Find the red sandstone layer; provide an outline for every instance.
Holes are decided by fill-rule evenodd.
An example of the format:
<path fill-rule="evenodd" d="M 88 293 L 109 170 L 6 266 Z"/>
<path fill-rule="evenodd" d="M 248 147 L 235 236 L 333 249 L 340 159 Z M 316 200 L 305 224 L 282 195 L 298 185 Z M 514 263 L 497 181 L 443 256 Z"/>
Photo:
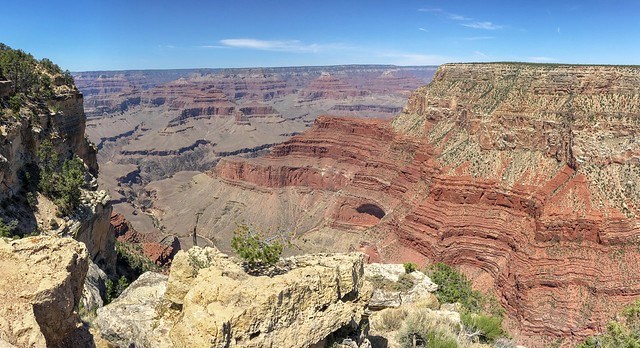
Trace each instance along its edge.
<path fill-rule="evenodd" d="M 433 83 L 413 94 L 403 114 L 391 122 L 319 117 L 310 131 L 275 147 L 267 158 L 221 161 L 214 174 L 229 184 L 262 191 L 294 185 L 337 192 L 339 197 L 328 215 L 330 225 L 346 231 L 362 230 L 362 246 L 374 257 L 389 261 L 404 261 L 418 253 L 423 260 L 443 261 L 460 266 L 480 284 L 493 286 L 508 314 L 512 327 L 522 341 L 536 347 L 546 345 L 541 339 L 568 338 L 571 342 L 598 332 L 617 311 L 640 296 L 640 251 L 636 245 L 640 229 L 637 217 L 640 200 L 635 183 L 640 177 L 639 158 L 640 148 L 632 139 L 639 132 L 635 123 L 624 124 L 640 117 L 640 72 L 638 68 L 495 65 L 450 65 L 440 68 Z"/>

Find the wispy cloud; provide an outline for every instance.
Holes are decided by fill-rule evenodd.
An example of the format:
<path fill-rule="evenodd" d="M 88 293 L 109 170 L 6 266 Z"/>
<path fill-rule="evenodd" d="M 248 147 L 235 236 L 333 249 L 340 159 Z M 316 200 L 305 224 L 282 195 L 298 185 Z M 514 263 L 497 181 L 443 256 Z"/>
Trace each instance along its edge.
<path fill-rule="evenodd" d="M 424 28 L 420 27 L 420 28 L 417 29 L 424 32 L 428 32 L 428 30 Z"/>
<path fill-rule="evenodd" d="M 466 17 L 461 15 L 449 13 L 447 16 L 449 19 L 457 21 L 470 21 L 474 19 L 472 18 Z"/>
<path fill-rule="evenodd" d="M 462 23 L 461 25 L 466 27 L 475 28 L 473 29 L 493 30 L 497 30 L 503 28 L 503 27 L 504 26 L 495 24 L 489 21 L 484 21 L 480 22 L 478 21 L 474 21 L 476 22 Z"/>
<path fill-rule="evenodd" d="M 417 11 L 424 12 L 428 12 L 437 13 L 447 18 L 452 21 L 461 22 L 460 25 L 476 29 L 495 30 L 502 29 L 504 26 L 493 23 L 489 21 L 477 21 L 473 18 L 458 14 L 448 12 L 442 9 L 438 8 L 421 8 Z"/>
<path fill-rule="evenodd" d="M 223 49 L 230 48 L 229 46 L 215 45 L 203 45 L 199 46 L 196 47 L 200 48 L 215 49 Z"/>
<path fill-rule="evenodd" d="M 489 58 L 487 57 L 489 56 L 484 53 L 480 51 L 474 51 L 473 54 L 478 57 L 483 58 Z"/>
<path fill-rule="evenodd" d="M 295 52 L 316 52 L 339 49 L 345 49 L 349 47 L 339 43 L 321 44 L 306 44 L 298 40 L 287 40 L 283 41 L 279 40 L 264 40 L 249 38 L 232 38 L 218 41 L 222 46 L 226 47 L 261 50 L 270 51 Z"/>
<path fill-rule="evenodd" d="M 494 39 L 496 37 L 490 36 L 476 36 L 472 37 L 464 37 L 463 40 L 470 41 L 488 40 Z"/>
<path fill-rule="evenodd" d="M 529 57 L 526 57 L 527 61 L 533 62 L 536 63 L 546 63 L 557 62 L 557 59 L 551 57 L 541 56 L 533 56 Z"/>

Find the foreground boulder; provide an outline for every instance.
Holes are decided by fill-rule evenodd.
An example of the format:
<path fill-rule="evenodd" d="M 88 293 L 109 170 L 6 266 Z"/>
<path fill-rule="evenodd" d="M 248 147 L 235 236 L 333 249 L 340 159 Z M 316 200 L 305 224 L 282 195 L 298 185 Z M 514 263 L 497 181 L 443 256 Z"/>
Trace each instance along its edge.
<path fill-rule="evenodd" d="M 388 264 L 373 263 L 365 265 L 365 276 L 373 285 L 373 295 L 368 304 L 369 309 L 375 310 L 398 307 L 403 304 L 407 304 L 424 301 L 437 302 L 433 293 L 438 289 L 438 285 L 432 282 L 430 278 L 420 271 L 414 271 L 407 274 L 403 264 Z"/>
<path fill-rule="evenodd" d="M 212 248 L 193 247 L 187 252 L 181 251 L 175 256 L 162 302 L 160 298 L 165 283 L 159 276 L 143 275 L 144 284 L 132 283 L 133 290 L 126 290 L 118 300 L 98 311 L 97 323 L 103 338 L 112 344 L 126 346 L 133 343 L 138 347 L 306 347 L 325 343 L 326 338 L 340 329 L 359 324 L 372 291 L 364 282 L 364 255 L 359 253 L 306 255 L 288 259 L 286 263 L 290 271 L 273 277 L 248 275 L 236 260 Z M 152 296 L 137 296 L 137 292 L 150 292 Z M 113 320 L 109 324 L 105 318 L 109 312 Z"/>
<path fill-rule="evenodd" d="M 96 319 L 94 323 L 105 340 L 119 347 L 171 347 L 172 345 L 168 339 L 168 334 L 158 312 L 167 284 L 167 276 L 152 272 L 145 272 L 134 282 L 114 301 L 105 307 L 98 309 Z"/>
<path fill-rule="evenodd" d="M 176 346 L 191 347 L 214 346 L 277 347 L 306 347 L 322 341 L 330 334 L 345 326 L 359 322 L 370 293 L 364 290 L 364 256 L 360 254 L 333 254 L 307 255 L 291 259 L 294 268 L 285 274 L 272 277 L 246 275 L 238 265 L 234 267 L 225 262 L 226 256 L 213 249 L 206 249 L 213 266 L 198 270 L 191 287 L 182 300 L 182 316 L 171 331 L 171 338 Z M 190 253 L 179 253 L 175 259 L 190 258 Z M 168 287 L 172 287 L 172 277 L 170 276 Z M 215 267 L 219 264 L 227 264 L 224 268 Z"/>
<path fill-rule="evenodd" d="M 73 334 L 81 326 L 77 311 L 78 305 L 81 298 L 85 276 L 87 272 L 89 256 L 85 245 L 70 238 L 42 237 L 30 237 L 13 241 L 0 238 L 0 295 L 2 301 L 0 308 L 0 340 L 19 347 L 50 347 L 76 345 L 77 341 L 71 342 Z"/>

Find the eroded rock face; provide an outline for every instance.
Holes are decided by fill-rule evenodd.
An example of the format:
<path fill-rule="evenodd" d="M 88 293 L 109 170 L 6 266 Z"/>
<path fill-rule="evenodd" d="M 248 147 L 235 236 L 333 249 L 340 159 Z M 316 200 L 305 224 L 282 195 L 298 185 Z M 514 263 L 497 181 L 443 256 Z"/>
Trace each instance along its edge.
<path fill-rule="evenodd" d="M 526 65 L 518 64 L 453 64 L 440 67 L 432 83 L 414 92 L 402 114 L 391 122 L 321 117 L 310 131 L 275 147 L 265 159 L 223 160 L 212 174 L 210 191 L 221 197 L 235 197 L 234 216 L 248 213 L 265 216 L 253 208 L 260 201 L 275 207 L 287 207 L 290 191 L 306 193 L 300 214 L 274 216 L 265 225 L 294 225 L 299 221 L 308 221 L 306 211 L 324 211 L 323 217 L 299 238 L 303 248 L 305 239 L 322 240 L 331 249 L 360 249 L 364 244 L 373 257 L 389 262 L 442 261 L 460 266 L 480 287 L 493 287 L 509 315 L 512 331 L 531 346 L 544 345 L 539 338 L 563 337 L 575 340 L 601 330 L 610 316 L 635 299 L 640 292 L 639 253 L 635 245 L 640 227 L 640 195 L 636 183 L 640 181 L 640 146 L 636 141 L 640 111 L 640 69 L 635 67 Z M 357 216 L 359 206 L 373 204 L 386 214 L 377 221 Z M 329 175 L 340 179 L 325 186 L 323 178 Z M 214 201 L 209 209 L 214 212 L 223 202 Z"/>
<path fill-rule="evenodd" d="M 306 347 L 321 341 L 331 333 L 352 322 L 359 322 L 369 295 L 364 289 L 363 268 L 363 256 L 359 254 L 342 255 L 310 255 L 294 259 L 298 267 L 285 274 L 272 277 L 255 277 L 224 268 L 210 267 L 199 270 L 189 290 L 182 300 L 182 316 L 171 331 L 171 339 L 176 346 L 189 347 L 199 347 L 204 345 L 250 347 Z M 226 261 L 217 261 L 221 254 L 209 248 L 212 264 L 224 264 Z M 181 252 L 176 257 L 176 261 L 189 255 Z"/>
<path fill-rule="evenodd" d="M 0 310 L 0 339 L 19 347 L 64 346 L 73 332 L 79 327 L 80 321 L 76 311 L 82 295 L 84 281 L 88 266 L 88 254 L 84 245 L 70 238 L 40 237 L 29 237 L 13 241 L 0 238 L 0 276 L 3 280 L 0 284 L 0 296 L 3 300 Z"/>
<path fill-rule="evenodd" d="M 140 233 L 132 227 L 130 223 L 126 220 L 122 214 L 113 213 L 110 218 L 110 224 L 118 241 L 128 243 L 139 244 L 142 250 L 142 254 L 157 265 L 162 267 L 170 265 L 175 255 L 180 249 L 180 243 L 176 237 L 169 235 L 165 235 L 157 231 L 150 231 L 146 233 Z"/>
<path fill-rule="evenodd" d="M 173 347 L 168 337 L 168 329 L 165 325 L 158 310 L 161 306 L 161 302 L 166 289 L 167 276 L 152 272 L 146 272 L 130 285 L 120 296 L 107 306 L 98 309 L 94 323 L 100 332 L 102 338 L 119 347 L 146 347 L 150 348 L 161 347 Z"/>
<path fill-rule="evenodd" d="M 103 306 L 104 302 L 103 300 L 106 296 L 106 286 L 107 274 L 94 263 L 90 261 L 83 288 L 82 297 L 82 304 L 88 311 L 92 311 Z"/>
<path fill-rule="evenodd" d="M 132 343 L 142 347 L 308 347 L 320 342 L 337 330 L 353 323 L 359 323 L 372 290 L 364 283 L 363 271 L 364 256 L 360 253 L 309 255 L 287 259 L 294 268 L 285 274 L 272 277 L 247 275 L 236 261 L 214 248 L 193 247 L 186 252 L 181 251 L 175 256 L 168 281 L 157 274 L 145 273 L 113 303 L 99 310 L 97 321 L 102 337 L 112 343 L 125 346 Z"/>

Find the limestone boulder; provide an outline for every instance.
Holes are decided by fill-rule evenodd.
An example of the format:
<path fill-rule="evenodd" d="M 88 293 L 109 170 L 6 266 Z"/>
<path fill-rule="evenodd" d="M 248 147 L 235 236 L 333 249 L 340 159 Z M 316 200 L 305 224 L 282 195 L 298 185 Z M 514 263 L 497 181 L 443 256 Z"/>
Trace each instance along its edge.
<path fill-rule="evenodd" d="M 247 276 L 239 264 L 225 254 L 214 248 L 206 248 L 194 247 L 186 251 L 179 251 L 173 259 L 165 296 L 165 299 L 179 305 L 183 304 L 184 297 L 192 287 L 200 270 L 211 267 L 218 270 L 223 270 L 226 275 L 235 278 L 246 278 Z"/>
<path fill-rule="evenodd" d="M 70 238 L 44 237 L 29 237 L 13 241 L 0 237 L 0 297 L 2 301 L 0 308 L 0 340 L 12 345 L 23 347 L 65 346 L 69 341 L 71 335 L 81 326 L 77 310 L 81 298 L 89 257 L 86 246 Z"/>
<path fill-rule="evenodd" d="M 98 310 L 94 323 L 100 333 L 101 338 L 118 347 L 150 347 L 157 348 L 173 346 L 168 339 L 168 328 L 161 316 L 161 303 L 165 292 L 168 277 L 158 273 L 146 272 L 135 281 L 114 301 Z"/>
<path fill-rule="evenodd" d="M 239 266 L 234 266 L 227 256 L 211 248 L 193 248 L 187 253 L 179 253 L 173 263 L 168 288 L 183 289 L 189 288 L 183 298 L 179 298 L 183 292 L 173 291 L 171 299 L 177 299 L 182 306 L 182 312 L 169 334 L 175 347 L 307 347 L 323 341 L 328 335 L 343 327 L 360 321 L 370 294 L 364 280 L 364 255 L 359 253 L 307 255 L 290 259 L 289 263 L 295 267 L 287 273 L 271 277 L 261 276 L 251 276 L 239 271 Z M 193 276 L 193 259 L 190 264 L 188 259 L 206 254 L 211 265 L 197 270 L 197 274 Z M 173 276 L 174 271 L 183 276 Z M 181 283 L 173 286 L 173 281 Z"/>
<path fill-rule="evenodd" d="M 378 310 L 386 308 L 395 308 L 399 307 L 403 304 L 407 304 L 427 301 L 430 302 L 437 302 L 432 294 L 437 290 L 438 285 L 432 282 L 430 278 L 420 271 L 414 271 L 409 274 L 414 284 L 411 288 L 401 291 L 397 290 L 393 287 L 382 287 L 374 288 L 372 297 L 369 303 L 369 309 Z M 366 278 L 371 280 L 376 279 L 389 285 L 399 281 L 401 275 L 406 274 L 403 264 L 385 264 L 373 263 L 365 265 L 365 274 Z"/>

